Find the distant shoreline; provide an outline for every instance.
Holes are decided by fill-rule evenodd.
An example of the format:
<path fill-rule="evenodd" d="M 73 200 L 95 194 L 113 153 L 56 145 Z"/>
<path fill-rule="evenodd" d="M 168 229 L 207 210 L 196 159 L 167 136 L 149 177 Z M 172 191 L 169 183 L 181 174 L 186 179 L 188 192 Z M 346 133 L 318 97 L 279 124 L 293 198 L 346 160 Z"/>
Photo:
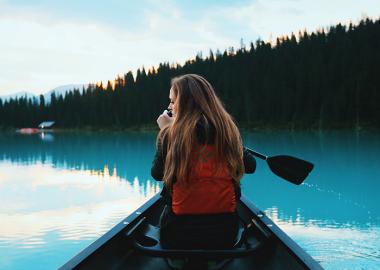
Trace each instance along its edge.
<path fill-rule="evenodd" d="M 337 131 L 366 132 L 379 132 L 380 128 L 371 126 L 348 127 L 344 125 L 321 128 L 311 127 L 296 127 L 281 125 L 264 125 L 246 124 L 238 125 L 240 131 L 243 132 L 285 132 L 283 131 L 292 132 L 314 132 Z M 141 125 L 130 127 L 93 127 L 89 126 L 80 128 L 53 128 L 52 130 L 48 130 L 45 132 L 57 132 L 61 133 L 68 132 L 157 132 L 160 130 L 156 124 L 151 125 Z M 0 132 L 4 133 L 13 132 L 17 132 L 18 128 L 4 128 L 0 127 Z"/>

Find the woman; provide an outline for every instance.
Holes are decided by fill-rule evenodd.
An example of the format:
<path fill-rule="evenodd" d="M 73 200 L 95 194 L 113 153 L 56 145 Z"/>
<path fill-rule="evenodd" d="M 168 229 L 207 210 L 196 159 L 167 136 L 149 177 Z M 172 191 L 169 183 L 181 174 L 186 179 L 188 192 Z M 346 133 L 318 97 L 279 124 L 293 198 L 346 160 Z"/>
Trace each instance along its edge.
<path fill-rule="evenodd" d="M 255 159 L 243 148 L 239 130 L 215 93 L 210 83 L 200 75 L 188 74 L 172 79 L 169 96 L 170 102 L 169 109 L 172 114 L 171 118 L 166 110 L 157 120 L 160 130 L 157 140 L 157 151 L 153 162 L 152 171 L 153 178 L 164 181 L 163 197 L 167 205 L 161 217 L 160 224 L 161 241 L 163 246 L 174 248 L 229 248 L 233 246 L 238 228 L 238 217 L 236 211 L 237 202 L 240 196 L 240 180 L 244 172 L 253 173 L 256 166 Z"/>

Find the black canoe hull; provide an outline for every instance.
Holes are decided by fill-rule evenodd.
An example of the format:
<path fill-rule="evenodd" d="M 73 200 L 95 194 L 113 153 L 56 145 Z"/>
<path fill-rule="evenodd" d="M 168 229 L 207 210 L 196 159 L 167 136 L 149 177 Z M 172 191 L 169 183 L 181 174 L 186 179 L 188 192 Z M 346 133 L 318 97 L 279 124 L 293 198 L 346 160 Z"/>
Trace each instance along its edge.
<path fill-rule="evenodd" d="M 97 240 L 78 254 L 59 269 L 169 269 L 164 259 L 145 255 L 136 251 L 126 235 L 140 221 L 144 218 L 154 225 L 158 224 L 159 217 L 165 204 L 158 193 L 151 199 Z M 241 219 L 253 225 L 260 237 L 270 239 L 270 243 L 260 253 L 242 258 L 236 258 L 222 268 L 226 270 L 231 269 L 290 269 L 294 270 L 301 269 L 324 269 L 288 236 L 270 219 L 247 199 L 243 195 L 238 205 L 238 213 Z"/>

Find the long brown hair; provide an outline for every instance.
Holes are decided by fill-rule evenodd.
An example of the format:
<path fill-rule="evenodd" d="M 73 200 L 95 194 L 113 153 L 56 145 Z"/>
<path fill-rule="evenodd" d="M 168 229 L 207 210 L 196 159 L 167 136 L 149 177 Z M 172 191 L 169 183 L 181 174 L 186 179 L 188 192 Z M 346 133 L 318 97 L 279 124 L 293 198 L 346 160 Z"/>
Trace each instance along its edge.
<path fill-rule="evenodd" d="M 161 131 L 158 137 L 158 141 L 165 139 L 168 145 L 163 178 L 166 186 L 171 190 L 174 179 L 178 182 L 186 183 L 190 179 L 193 165 L 193 160 L 192 153 L 199 144 L 197 137 L 196 128 L 198 122 L 202 120 L 206 127 L 213 127 L 215 131 L 213 141 L 216 153 L 216 160 L 227 165 L 231 176 L 238 185 L 244 171 L 242 142 L 239 131 L 232 118 L 226 110 L 209 82 L 204 78 L 194 73 L 172 78 L 171 85 L 176 101 L 176 116 L 174 122 L 167 128 Z"/>

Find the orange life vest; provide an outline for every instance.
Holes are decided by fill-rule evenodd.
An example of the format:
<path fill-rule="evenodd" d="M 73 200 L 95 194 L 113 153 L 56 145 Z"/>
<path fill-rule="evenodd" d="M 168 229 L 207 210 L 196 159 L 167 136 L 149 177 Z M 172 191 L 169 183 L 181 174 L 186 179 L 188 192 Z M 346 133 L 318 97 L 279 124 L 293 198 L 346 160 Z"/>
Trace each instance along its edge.
<path fill-rule="evenodd" d="M 174 213 L 178 215 L 193 214 L 206 214 L 229 213 L 236 211 L 236 199 L 234 182 L 225 163 L 218 167 L 220 165 L 216 159 L 214 146 L 210 145 L 201 145 L 197 151 L 194 151 L 194 167 L 192 173 L 191 179 L 186 183 L 177 182 L 173 184 L 172 195 L 172 209 Z"/>

